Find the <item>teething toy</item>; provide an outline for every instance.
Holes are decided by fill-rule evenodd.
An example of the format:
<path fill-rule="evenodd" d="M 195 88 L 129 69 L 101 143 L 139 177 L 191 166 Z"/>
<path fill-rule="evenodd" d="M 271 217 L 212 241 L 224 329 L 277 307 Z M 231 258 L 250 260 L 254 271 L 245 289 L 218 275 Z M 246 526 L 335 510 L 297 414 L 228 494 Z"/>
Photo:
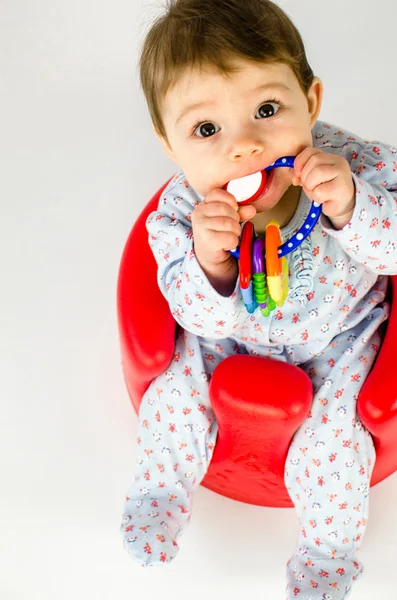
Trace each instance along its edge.
<path fill-rule="evenodd" d="M 281 237 L 278 224 L 273 220 L 267 225 L 265 239 L 258 238 L 254 239 L 254 228 L 252 222 L 248 221 L 244 224 L 241 237 L 240 254 L 240 287 L 245 305 L 249 313 L 253 313 L 259 305 L 262 313 L 266 317 L 278 306 L 282 306 L 288 294 L 288 264 L 286 258 L 278 256 L 278 249 Z M 264 255 L 266 260 L 266 268 L 265 264 Z"/>
<path fill-rule="evenodd" d="M 276 303 L 282 300 L 283 295 L 282 266 L 282 259 L 278 257 L 278 248 L 281 243 L 281 237 L 278 225 L 274 220 L 267 225 L 265 243 L 266 250 L 265 254 L 266 258 L 266 266 L 267 282 L 270 294 Z"/>
<path fill-rule="evenodd" d="M 308 215 L 300 229 L 288 240 L 282 245 L 279 224 L 273 220 L 267 224 L 265 234 L 265 240 L 256 237 L 253 225 L 250 221 L 244 222 L 240 242 L 240 246 L 229 252 L 236 258 L 240 260 L 240 287 L 245 305 L 249 313 L 253 313 L 259 304 L 263 315 L 267 317 L 276 306 L 282 306 L 288 294 L 288 263 L 284 257 L 298 247 L 314 228 L 321 214 L 321 205 L 313 201 Z M 265 192 L 268 181 L 266 172 L 279 167 L 286 167 L 293 168 L 295 157 L 287 156 L 279 159 L 261 171 L 229 182 L 223 187 L 235 196 L 238 203 L 242 205 L 253 202 Z"/>

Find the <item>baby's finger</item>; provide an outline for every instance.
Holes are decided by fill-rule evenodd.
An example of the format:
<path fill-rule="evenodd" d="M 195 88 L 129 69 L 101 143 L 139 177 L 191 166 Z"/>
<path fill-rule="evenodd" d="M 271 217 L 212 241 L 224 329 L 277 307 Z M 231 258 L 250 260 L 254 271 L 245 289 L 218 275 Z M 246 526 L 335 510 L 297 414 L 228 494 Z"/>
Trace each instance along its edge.
<path fill-rule="evenodd" d="M 213 248 L 217 247 L 227 252 L 228 251 L 233 250 L 238 246 L 239 236 L 241 235 L 231 231 L 209 231 L 209 243 Z"/>
<path fill-rule="evenodd" d="M 314 191 L 316 187 L 322 184 L 326 183 L 335 179 L 338 174 L 335 165 L 326 165 L 322 164 L 312 168 L 306 175 L 302 177 L 302 184 L 306 193 Z"/>
<path fill-rule="evenodd" d="M 293 174 L 293 178 L 299 179 L 301 176 L 305 166 L 312 157 L 319 154 L 326 154 L 317 148 L 307 147 L 295 157 L 294 163 Z"/>
<path fill-rule="evenodd" d="M 220 188 L 216 188 L 211 190 L 204 199 L 203 202 L 208 204 L 212 202 L 223 202 L 229 205 L 236 211 L 238 210 L 239 206 L 235 197 L 229 192 Z"/>
<path fill-rule="evenodd" d="M 300 178 L 302 187 L 309 190 L 314 188 L 314 186 L 310 184 L 310 180 L 312 180 L 313 176 L 314 172 L 317 182 L 319 177 L 321 178 L 324 169 L 328 167 L 335 167 L 335 156 L 321 152 L 311 156 L 304 166 Z M 331 178 L 331 179 L 337 175 L 335 173 Z"/>
<path fill-rule="evenodd" d="M 215 232 L 225 231 L 234 232 L 238 237 L 241 233 L 241 226 L 238 221 L 234 218 L 229 216 L 219 215 L 211 217 L 207 217 L 203 222 L 204 226 L 207 231 L 217 231 Z"/>
<path fill-rule="evenodd" d="M 230 217 L 238 222 L 240 220 L 238 211 L 234 210 L 230 204 L 219 200 L 215 200 L 213 201 L 204 203 L 201 207 L 201 214 L 208 218 L 220 216 Z"/>

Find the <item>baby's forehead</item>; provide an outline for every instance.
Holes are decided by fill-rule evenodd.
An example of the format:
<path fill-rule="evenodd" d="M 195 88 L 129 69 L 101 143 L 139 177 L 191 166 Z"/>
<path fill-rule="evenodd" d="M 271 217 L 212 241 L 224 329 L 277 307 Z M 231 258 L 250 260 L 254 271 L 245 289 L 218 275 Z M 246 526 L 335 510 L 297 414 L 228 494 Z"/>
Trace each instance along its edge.
<path fill-rule="evenodd" d="M 178 127 L 188 118 L 188 114 L 196 109 L 209 110 L 215 105 L 221 106 L 222 102 L 232 103 L 235 96 L 239 103 L 254 98 L 259 99 L 259 96 L 269 93 L 286 100 L 285 95 L 295 94 L 300 87 L 299 81 L 289 64 L 278 62 L 257 62 L 246 60 L 241 60 L 227 65 L 227 72 L 213 64 L 186 65 L 178 68 L 174 76 L 168 72 L 166 83 L 168 87 L 164 85 L 162 94 L 159 98 L 160 109 L 166 120 L 170 119 L 173 124 Z"/>
<path fill-rule="evenodd" d="M 299 81 L 297 76 L 289 64 L 280 61 L 266 62 L 253 61 L 245 59 L 238 59 L 225 64 L 221 67 L 211 63 L 186 65 L 182 67 L 173 75 L 168 72 L 168 77 L 167 88 L 164 93 L 164 97 L 173 92 L 177 94 L 185 92 L 202 85 L 204 81 L 218 83 L 231 83 L 238 87 L 245 87 L 249 88 L 250 84 L 258 83 L 275 82 L 287 86 Z M 212 90 L 208 90 L 210 94 Z"/>

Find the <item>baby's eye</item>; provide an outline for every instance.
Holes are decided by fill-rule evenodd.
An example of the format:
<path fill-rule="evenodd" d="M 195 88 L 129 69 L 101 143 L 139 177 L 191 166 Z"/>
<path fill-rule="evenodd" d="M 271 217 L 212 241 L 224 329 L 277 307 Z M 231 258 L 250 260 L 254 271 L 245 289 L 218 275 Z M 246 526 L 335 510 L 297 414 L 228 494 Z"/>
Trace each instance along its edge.
<path fill-rule="evenodd" d="M 260 113 L 260 116 L 265 118 L 270 117 L 277 113 L 280 108 L 280 104 L 273 102 L 266 102 L 258 109 L 258 113 L 256 114 Z"/>
<path fill-rule="evenodd" d="M 198 137 L 210 137 L 216 133 L 215 128 L 216 126 L 211 122 L 207 122 L 196 125 L 195 128 L 194 126 L 193 134 L 197 134 L 197 132 L 200 132 L 200 136 L 199 134 Z"/>

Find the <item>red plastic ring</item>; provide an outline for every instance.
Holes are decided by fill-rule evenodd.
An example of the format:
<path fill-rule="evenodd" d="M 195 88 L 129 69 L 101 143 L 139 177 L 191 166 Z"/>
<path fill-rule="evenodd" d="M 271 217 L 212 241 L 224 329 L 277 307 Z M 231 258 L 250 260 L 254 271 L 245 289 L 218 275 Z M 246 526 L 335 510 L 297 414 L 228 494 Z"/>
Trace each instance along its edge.
<path fill-rule="evenodd" d="M 254 232 L 254 225 L 248 220 L 243 226 L 240 247 L 240 287 L 244 289 L 248 288 L 252 278 L 252 252 Z"/>

